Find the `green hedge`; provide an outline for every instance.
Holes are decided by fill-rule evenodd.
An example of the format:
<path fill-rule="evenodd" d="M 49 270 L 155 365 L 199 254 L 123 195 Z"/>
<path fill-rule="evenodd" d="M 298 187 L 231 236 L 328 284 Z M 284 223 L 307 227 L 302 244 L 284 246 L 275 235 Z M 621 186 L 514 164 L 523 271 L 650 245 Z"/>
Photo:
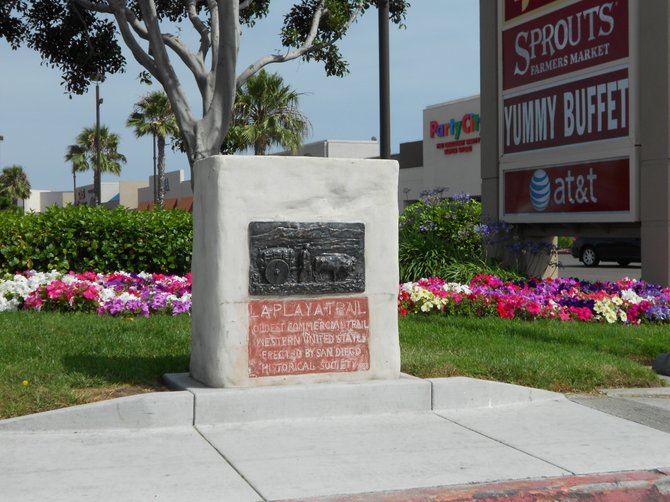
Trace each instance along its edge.
<path fill-rule="evenodd" d="M 0 273 L 11 273 L 31 269 L 44 271 L 48 270 L 110 273 L 116 271 L 184 274 L 191 269 L 192 237 L 192 214 L 179 210 L 134 211 L 121 207 L 112 210 L 82 206 L 68 206 L 64 208 L 53 207 L 42 213 L 31 213 L 23 215 L 11 212 L 0 212 Z"/>

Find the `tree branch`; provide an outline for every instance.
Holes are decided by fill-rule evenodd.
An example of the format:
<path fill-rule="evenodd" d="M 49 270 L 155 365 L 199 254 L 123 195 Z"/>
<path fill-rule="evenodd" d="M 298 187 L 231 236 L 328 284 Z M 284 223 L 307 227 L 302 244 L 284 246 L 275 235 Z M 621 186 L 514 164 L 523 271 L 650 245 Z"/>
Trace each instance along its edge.
<path fill-rule="evenodd" d="M 240 33 L 239 28 L 239 16 L 238 1 L 217 1 L 216 15 L 211 18 L 217 20 L 216 28 L 220 37 L 218 48 L 217 57 L 213 62 L 214 71 L 210 75 L 211 100 L 203 101 L 204 109 L 203 118 L 196 126 L 196 144 L 200 150 L 194 152 L 193 160 L 197 160 L 218 152 L 230 125 L 236 89 L 235 84 L 235 72 Z M 213 34 L 215 29 L 212 25 Z"/>
<path fill-rule="evenodd" d="M 110 13 L 114 16 L 124 41 L 137 61 L 151 73 L 155 78 L 159 79 L 158 70 L 154 60 L 149 56 L 139 44 L 133 35 L 129 27 L 129 22 L 126 16 L 126 8 L 124 4 L 118 1 L 109 3 L 103 10 L 103 4 L 94 4 L 87 0 L 74 0 L 77 4 L 86 9 L 91 9 L 98 12 Z"/>
<path fill-rule="evenodd" d="M 74 2 L 81 6 L 81 7 L 85 9 L 103 13 L 112 14 L 114 13 L 113 7 L 109 5 L 104 4 L 94 3 L 88 0 L 74 0 Z"/>
<path fill-rule="evenodd" d="M 193 74 L 199 86 L 204 84 L 205 80 L 205 72 L 201 57 L 192 54 L 179 38 L 168 33 L 161 35 L 165 44 L 176 54 Z M 146 26 L 140 22 L 132 11 L 126 9 L 126 18 L 130 26 L 140 38 L 150 41 L 150 38 Z"/>
<path fill-rule="evenodd" d="M 158 74 L 157 78 L 163 86 L 169 98 L 178 123 L 183 131 L 187 128 L 192 130 L 195 120 L 183 89 L 169 58 L 163 35 L 160 30 L 155 4 L 153 0 L 144 0 L 139 3 L 149 39 L 150 50 L 154 59 Z"/>
<path fill-rule="evenodd" d="M 238 77 L 236 83 L 237 88 L 240 88 L 247 80 L 252 75 L 269 64 L 287 62 L 299 58 L 312 51 L 329 46 L 338 41 L 342 37 L 335 37 L 328 41 L 316 44 L 314 42 L 317 36 L 320 23 L 323 16 L 327 11 L 325 4 L 325 0 L 320 0 L 319 4 L 314 13 L 310 27 L 310 30 L 303 44 L 298 48 L 283 55 L 272 54 L 264 56 L 260 58 L 245 69 Z M 362 11 L 362 5 L 359 3 L 358 7 L 353 11 L 341 33 L 345 33 Z"/>
<path fill-rule="evenodd" d="M 218 61 L 219 53 L 219 46 L 221 34 L 219 23 L 220 14 L 216 0 L 209 0 L 208 2 L 210 14 L 210 24 L 211 28 L 210 33 L 210 39 L 212 50 L 212 55 L 210 72 L 215 72 L 215 62 Z"/>
<path fill-rule="evenodd" d="M 200 43 L 199 54 L 203 61 L 211 45 L 210 32 L 209 28 L 206 25 L 200 18 L 197 13 L 196 6 L 196 0 L 188 0 L 187 7 L 188 18 L 195 29 L 200 35 Z"/>

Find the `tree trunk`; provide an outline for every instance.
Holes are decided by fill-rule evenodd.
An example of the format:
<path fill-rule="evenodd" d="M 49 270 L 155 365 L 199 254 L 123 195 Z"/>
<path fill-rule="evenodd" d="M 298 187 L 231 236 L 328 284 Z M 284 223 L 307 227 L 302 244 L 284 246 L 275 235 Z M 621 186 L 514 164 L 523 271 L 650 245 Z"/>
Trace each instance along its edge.
<path fill-rule="evenodd" d="M 93 206 L 96 206 L 102 203 L 101 187 L 101 175 L 98 169 L 94 168 L 94 193 L 95 191 L 94 198 L 95 200 Z M 100 193 L 98 193 L 98 189 L 100 189 Z"/>
<path fill-rule="evenodd" d="M 164 205 L 165 193 L 165 136 L 158 134 L 157 137 L 157 147 L 158 151 L 157 168 L 157 189 L 157 204 L 161 209 Z"/>
<path fill-rule="evenodd" d="M 76 203 L 76 171 L 73 169 L 72 175 L 73 173 L 73 204 L 74 206 L 78 205 Z"/>

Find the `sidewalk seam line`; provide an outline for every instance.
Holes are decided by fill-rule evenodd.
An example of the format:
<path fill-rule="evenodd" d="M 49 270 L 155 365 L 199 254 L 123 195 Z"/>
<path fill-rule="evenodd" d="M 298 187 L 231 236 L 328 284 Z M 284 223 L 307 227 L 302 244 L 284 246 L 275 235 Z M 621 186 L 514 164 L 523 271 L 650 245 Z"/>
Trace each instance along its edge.
<path fill-rule="evenodd" d="M 229 459 L 225 456 L 221 450 L 214 445 L 194 423 L 193 428 L 219 455 L 244 481 L 260 498 L 263 501 L 267 502 L 268 500 L 251 482 Z"/>
<path fill-rule="evenodd" d="M 196 423 L 196 403 L 197 397 L 195 393 L 189 390 L 189 391 L 192 395 L 193 399 L 192 403 L 192 426 L 195 427 Z"/>
<path fill-rule="evenodd" d="M 446 417 L 433 410 L 434 414 L 443 419 L 470 431 L 496 442 L 502 445 L 513 449 L 519 452 L 565 471 L 571 475 L 577 475 L 577 473 L 560 465 L 523 450 L 513 445 L 507 443 L 501 440 L 486 434 L 473 428 L 467 426 L 455 420 Z"/>

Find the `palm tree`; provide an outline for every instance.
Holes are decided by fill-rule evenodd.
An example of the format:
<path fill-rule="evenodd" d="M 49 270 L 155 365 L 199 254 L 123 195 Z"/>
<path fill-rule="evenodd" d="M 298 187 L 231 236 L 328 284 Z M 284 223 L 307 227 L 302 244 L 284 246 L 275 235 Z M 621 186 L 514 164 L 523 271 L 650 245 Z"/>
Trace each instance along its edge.
<path fill-rule="evenodd" d="M 158 205 L 163 206 L 165 194 L 165 152 L 166 136 L 179 137 L 179 130 L 166 93 L 162 91 L 156 91 L 146 95 L 135 104 L 134 111 L 127 120 L 127 127 L 133 127 L 138 138 L 152 133 L 157 149 L 157 159 L 155 184 L 157 188 L 154 202 Z"/>
<path fill-rule="evenodd" d="M 30 197 L 31 189 L 30 183 L 22 167 L 17 165 L 13 165 L 8 167 L 3 168 L 0 178 L 0 195 L 4 200 L 1 206 L 10 206 L 17 207 L 19 199 L 26 199 Z"/>
<path fill-rule="evenodd" d="M 108 127 L 103 125 L 100 129 L 99 146 L 100 144 L 100 167 L 99 172 L 95 169 L 96 165 L 96 146 L 95 142 L 96 130 L 95 126 L 84 128 L 80 134 L 76 137 L 76 144 L 68 146 L 64 160 L 72 162 L 73 166 L 73 179 L 75 176 L 75 172 L 82 172 L 91 169 L 94 171 L 94 186 L 97 186 L 98 178 L 101 174 L 107 172 L 117 175 L 121 175 L 122 164 L 126 163 L 126 157 L 122 154 L 118 152 L 118 148 L 120 139 L 118 135 L 114 133 L 110 133 Z"/>
<path fill-rule="evenodd" d="M 223 147 L 232 150 L 240 150 L 253 147 L 255 155 L 265 155 L 270 146 L 277 145 L 296 153 L 302 145 L 302 141 L 311 128 L 309 121 L 298 108 L 299 94 L 286 85 L 280 75 L 262 70 L 249 78 L 245 84 L 238 90 L 234 107 L 234 121 Z"/>
<path fill-rule="evenodd" d="M 77 205 L 77 198 L 76 190 L 77 186 L 76 179 L 76 173 L 86 171 L 89 167 L 86 161 L 86 152 L 80 145 L 69 145 L 66 152 L 65 159 L 67 161 L 72 162 L 73 188 L 73 195 L 74 205 Z"/>

